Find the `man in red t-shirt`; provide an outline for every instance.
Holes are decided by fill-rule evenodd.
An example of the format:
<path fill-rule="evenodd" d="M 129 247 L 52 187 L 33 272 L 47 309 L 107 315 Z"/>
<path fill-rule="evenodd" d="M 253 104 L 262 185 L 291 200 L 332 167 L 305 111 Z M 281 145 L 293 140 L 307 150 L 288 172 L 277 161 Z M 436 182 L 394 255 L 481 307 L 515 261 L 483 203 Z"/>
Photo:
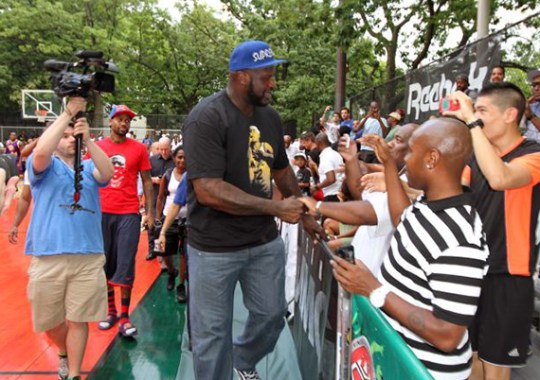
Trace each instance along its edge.
<path fill-rule="evenodd" d="M 137 329 L 130 321 L 128 314 L 134 277 L 135 258 L 139 242 L 141 217 L 139 213 L 139 204 L 137 188 L 137 180 L 139 172 L 142 178 L 147 214 L 147 223 L 153 227 L 152 200 L 152 183 L 150 174 L 151 166 L 145 145 L 126 136 L 130 129 L 131 120 L 136 114 L 125 105 L 114 105 L 110 114 L 110 137 L 96 142 L 111 159 L 115 168 L 115 172 L 108 186 L 100 189 L 100 195 L 102 211 L 102 226 L 106 259 L 105 270 L 108 282 L 108 314 L 106 319 L 100 322 L 98 327 L 103 330 L 110 329 L 119 320 L 119 331 L 123 336 L 132 337 L 137 334 Z M 119 319 L 115 304 L 114 287 L 121 287 L 121 313 Z"/>

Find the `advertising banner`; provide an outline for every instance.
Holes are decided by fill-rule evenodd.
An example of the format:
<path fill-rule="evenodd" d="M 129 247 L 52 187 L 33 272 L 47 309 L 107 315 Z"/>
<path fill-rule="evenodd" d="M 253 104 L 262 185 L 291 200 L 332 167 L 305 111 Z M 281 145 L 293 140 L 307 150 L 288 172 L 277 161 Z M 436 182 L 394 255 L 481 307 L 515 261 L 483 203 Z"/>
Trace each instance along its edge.
<path fill-rule="evenodd" d="M 430 116 L 438 113 L 439 102 L 446 94 L 456 91 L 455 77 L 460 74 L 468 75 L 469 89 L 478 92 L 485 84 L 489 83 L 489 78 L 492 67 L 499 64 L 501 57 L 499 41 L 500 36 L 498 35 L 471 44 L 456 52 L 448 59 L 442 62 L 431 64 L 425 67 L 409 72 L 407 76 L 406 97 L 406 110 L 408 122 L 416 122 L 421 123 L 427 120 Z"/>

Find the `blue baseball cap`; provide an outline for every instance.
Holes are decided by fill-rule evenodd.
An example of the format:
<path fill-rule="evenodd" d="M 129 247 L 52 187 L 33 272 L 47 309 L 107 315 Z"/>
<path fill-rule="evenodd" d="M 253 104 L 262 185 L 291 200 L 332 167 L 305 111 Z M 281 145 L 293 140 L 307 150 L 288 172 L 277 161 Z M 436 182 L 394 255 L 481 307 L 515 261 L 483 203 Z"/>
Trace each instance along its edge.
<path fill-rule="evenodd" d="M 272 50 L 268 44 L 262 41 L 254 40 L 250 40 L 241 43 L 235 47 L 231 54 L 229 64 L 229 71 L 233 72 L 248 69 L 257 69 L 275 66 L 287 61 L 283 59 L 276 59 Z"/>
<path fill-rule="evenodd" d="M 132 120 L 136 115 L 136 113 L 131 110 L 128 106 L 124 105 L 113 105 L 111 111 L 109 115 L 109 119 L 113 119 L 116 116 L 122 114 L 127 114 Z"/>

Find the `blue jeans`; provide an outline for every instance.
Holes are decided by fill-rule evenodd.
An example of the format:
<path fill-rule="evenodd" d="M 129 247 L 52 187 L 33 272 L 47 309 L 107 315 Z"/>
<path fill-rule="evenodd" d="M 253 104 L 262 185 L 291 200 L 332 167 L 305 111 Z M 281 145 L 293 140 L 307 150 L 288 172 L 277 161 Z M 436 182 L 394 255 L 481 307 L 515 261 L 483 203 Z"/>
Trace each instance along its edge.
<path fill-rule="evenodd" d="M 188 244 L 189 294 L 189 314 L 195 377 L 201 380 L 221 380 L 232 379 L 232 368 L 251 369 L 267 354 L 272 351 L 284 326 L 284 317 L 286 313 L 286 302 L 284 292 L 284 277 L 285 253 L 283 240 L 279 237 L 271 242 L 255 247 L 232 252 L 217 253 L 199 251 Z M 240 282 L 244 303 L 249 313 L 248 319 L 241 335 L 235 338 L 233 344 L 232 331 L 234 293 L 237 282 Z"/>

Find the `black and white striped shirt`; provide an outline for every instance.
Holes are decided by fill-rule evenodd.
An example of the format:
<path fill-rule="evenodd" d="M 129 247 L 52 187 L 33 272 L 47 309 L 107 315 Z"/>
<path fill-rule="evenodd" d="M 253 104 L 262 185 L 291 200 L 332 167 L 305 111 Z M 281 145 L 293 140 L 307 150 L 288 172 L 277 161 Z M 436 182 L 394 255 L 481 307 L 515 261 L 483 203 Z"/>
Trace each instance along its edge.
<path fill-rule="evenodd" d="M 487 261 L 489 250 L 486 243 L 481 220 L 474 207 L 470 193 L 427 203 L 425 197 L 420 197 L 415 203 L 405 210 L 391 242 L 389 252 L 384 261 L 379 280 L 390 287 L 393 292 L 406 301 L 416 306 L 433 312 L 436 317 L 457 325 L 469 326 L 472 322 L 477 309 L 477 302 L 480 296 L 482 279 L 487 272 Z M 386 316 L 390 323 L 402 337 L 418 358 L 427 368 L 435 379 L 466 379 L 470 374 L 472 355 L 468 332 L 453 352 L 446 353 L 437 349 L 390 317 Z"/>

